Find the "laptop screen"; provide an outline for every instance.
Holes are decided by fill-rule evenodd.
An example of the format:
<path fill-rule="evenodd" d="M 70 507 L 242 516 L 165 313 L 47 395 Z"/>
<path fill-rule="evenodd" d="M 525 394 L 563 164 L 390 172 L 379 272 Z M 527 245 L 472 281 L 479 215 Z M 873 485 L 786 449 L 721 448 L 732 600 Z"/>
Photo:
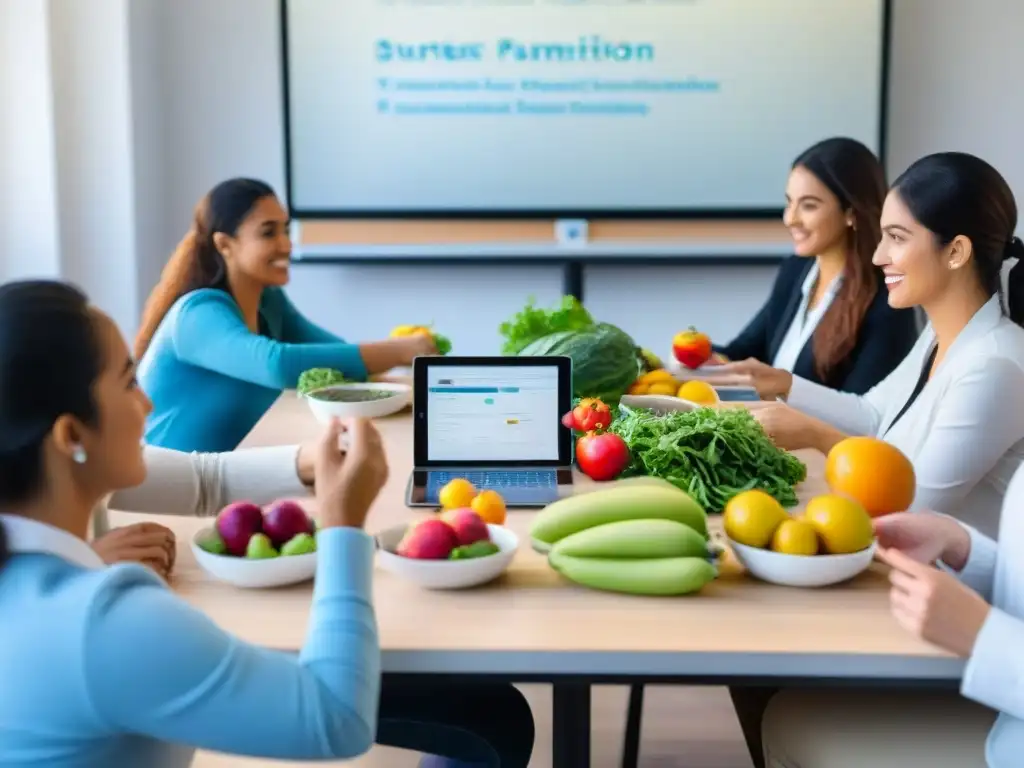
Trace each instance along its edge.
<path fill-rule="evenodd" d="M 559 459 L 560 416 L 559 409 L 559 369 L 557 365 L 517 366 L 431 366 L 427 368 L 427 460 L 431 462 L 492 461 L 496 463 L 532 461 L 553 462 Z"/>

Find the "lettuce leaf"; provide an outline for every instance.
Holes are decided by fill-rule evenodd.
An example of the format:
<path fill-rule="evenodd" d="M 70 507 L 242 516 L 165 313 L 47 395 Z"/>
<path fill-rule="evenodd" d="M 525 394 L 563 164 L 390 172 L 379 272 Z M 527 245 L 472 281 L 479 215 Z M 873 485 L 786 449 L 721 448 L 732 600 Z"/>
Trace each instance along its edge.
<path fill-rule="evenodd" d="M 515 355 L 535 340 L 557 332 L 586 330 L 594 327 L 596 323 L 590 314 L 574 296 L 563 296 L 559 305 L 553 309 L 543 309 L 536 307 L 534 297 L 530 298 L 525 308 L 499 326 L 499 333 L 504 339 L 502 355 Z"/>

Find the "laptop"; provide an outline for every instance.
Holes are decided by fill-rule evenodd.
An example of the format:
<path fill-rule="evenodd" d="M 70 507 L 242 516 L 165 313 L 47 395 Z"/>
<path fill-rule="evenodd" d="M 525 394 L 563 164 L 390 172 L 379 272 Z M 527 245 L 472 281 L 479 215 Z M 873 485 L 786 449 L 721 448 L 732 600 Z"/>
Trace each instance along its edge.
<path fill-rule="evenodd" d="M 569 357 L 451 357 L 429 356 L 413 360 L 414 468 L 408 485 L 407 504 L 413 507 L 438 507 L 440 490 L 453 478 L 467 478 L 479 490 L 492 489 L 500 493 L 508 507 L 541 507 L 567 494 L 572 485 L 573 432 L 561 424 L 561 416 L 572 408 L 572 365 Z"/>

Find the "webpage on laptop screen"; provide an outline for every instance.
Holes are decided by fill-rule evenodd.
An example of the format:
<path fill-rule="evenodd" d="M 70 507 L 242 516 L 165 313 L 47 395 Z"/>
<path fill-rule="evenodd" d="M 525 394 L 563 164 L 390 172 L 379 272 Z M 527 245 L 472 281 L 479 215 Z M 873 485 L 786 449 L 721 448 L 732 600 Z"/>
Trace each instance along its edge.
<path fill-rule="evenodd" d="M 427 458 L 431 461 L 554 461 L 558 459 L 559 415 L 558 367 L 552 366 L 438 367 L 428 368 L 427 439 Z"/>

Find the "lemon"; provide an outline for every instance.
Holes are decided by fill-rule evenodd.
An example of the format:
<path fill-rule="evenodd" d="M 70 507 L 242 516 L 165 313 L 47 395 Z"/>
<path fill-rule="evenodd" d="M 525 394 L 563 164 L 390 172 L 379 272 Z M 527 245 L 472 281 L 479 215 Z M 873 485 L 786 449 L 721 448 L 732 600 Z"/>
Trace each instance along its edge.
<path fill-rule="evenodd" d="M 692 380 L 686 382 L 680 386 L 676 394 L 677 397 L 700 405 L 713 405 L 719 403 L 719 398 L 714 388 L 706 382 L 699 380 Z"/>
<path fill-rule="evenodd" d="M 871 517 L 860 503 L 850 498 L 833 494 L 828 494 L 813 498 L 807 505 L 803 518 L 813 526 L 821 542 L 823 550 L 829 554 L 847 554 L 861 551 L 870 546 L 874 538 L 874 534 Z"/>
<path fill-rule="evenodd" d="M 773 497 L 761 490 L 749 490 L 738 494 L 728 501 L 723 512 L 723 524 L 726 535 L 734 541 L 749 546 L 763 548 L 767 546 L 778 528 L 789 517 L 782 505 Z"/>
<path fill-rule="evenodd" d="M 664 369 L 658 369 L 644 374 L 640 377 L 639 381 L 644 384 L 667 383 L 677 385 L 678 382 L 672 373 Z"/>
<path fill-rule="evenodd" d="M 628 394 L 633 395 L 641 395 L 648 394 L 649 385 L 639 381 L 632 384 L 628 390 Z"/>
<path fill-rule="evenodd" d="M 808 556 L 816 555 L 818 551 L 818 538 L 814 526 L 806 520 L 798 519 L 790 519 L 782 522 L 776 530 L 772 538 L 771 549 L 776 552 L 784 554 Z"/>
<path fill-rule="evenodd" d="M 665 382 L 655 382 L 650 384 L 647 390 L 647 393 L 653 395 L 666 395 L 671 396 L 675 395 L 677 389 L 675 383 Z"/>
<path fill-rule="evenodd" d="M 448 482 L 441 490 L 439 494 L 439 501 L 442 508 L 447 509 L 456 509 L 470 506 L 477 492 L 473 484 L 464 478 L 455 478 Z"/>

